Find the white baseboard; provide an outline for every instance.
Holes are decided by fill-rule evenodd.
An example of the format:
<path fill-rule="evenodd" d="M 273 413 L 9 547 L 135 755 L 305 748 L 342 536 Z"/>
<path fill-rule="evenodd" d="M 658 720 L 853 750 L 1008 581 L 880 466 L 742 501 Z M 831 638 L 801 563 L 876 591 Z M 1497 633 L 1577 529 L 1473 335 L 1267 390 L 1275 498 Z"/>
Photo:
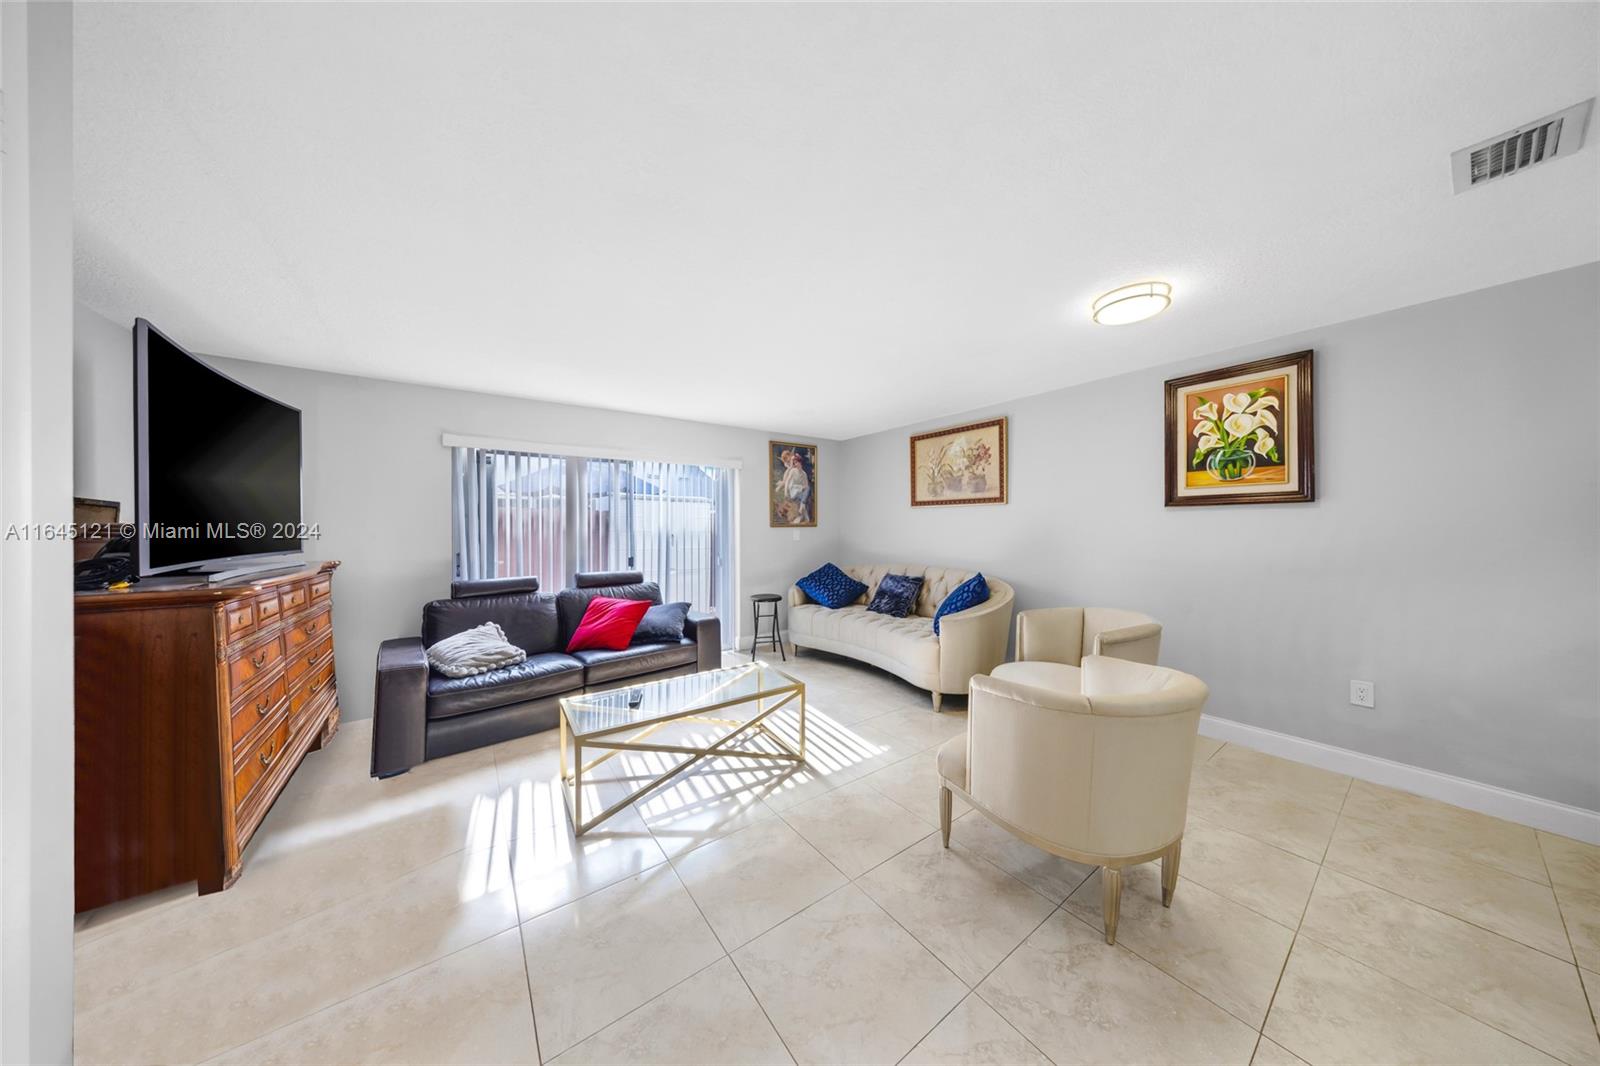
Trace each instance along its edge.
<path fill-rule="evenodd" d="M 1209 715 L 1202 715 L 1199 730 L 1202 735 L 1447 803 L 1531 827 L 1594 844 L 1600 844 L 1600 813 L 1422 768 Z"/>

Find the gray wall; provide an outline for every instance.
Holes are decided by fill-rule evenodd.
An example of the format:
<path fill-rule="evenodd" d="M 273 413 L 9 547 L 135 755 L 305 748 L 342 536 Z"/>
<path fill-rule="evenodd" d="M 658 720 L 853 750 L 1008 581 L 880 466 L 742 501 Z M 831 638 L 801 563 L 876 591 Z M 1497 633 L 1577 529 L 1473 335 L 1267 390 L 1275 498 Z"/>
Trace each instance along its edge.
<path fill-rule="evenodd" d="M 1072 602 L 1144 609 L 1165 622 L 1164 661 L 1199 674 L 1212 686 L 1210 714 L 1595 810 L 1600 801 L 1600 601 L 1599 266 L 1588 266 L 822 447 L 822 529 L 799 534 L 767 528 L 759 478 L 766 433 L 224 360 L 219 367 L 306 410 L 306 512 L 325 532 L 313 555 L 340 559 L 338 636 L 340 683 L 350 717 L 370 715 L 371 660 L 378 640 L 412 629 L 419 603 L 446 591 L 450 556 L 448 460 L 441 431 L 743 458 L 740 591 L 778 590 L 821 561 L 905 560 L 983 568 L 1017 585 L 1020 607 Z M 1311 347 L 1316 349 L 1318 500 L 1314 504 L 1172 509 L 1161 506 L 1162 380 L 1180 373 Z M 906 433 L 991 413 L 1011 416 L 1010 505 L 910 509 L 906 494 Z M 127 329 L 80 308 L 78 319 L 78 493 L 131 499 L 131 416 L 124 385 L 101 388 L 129 368 Z M 1376 681 L 1376 710 L 1348 706 L 1349 680 Z"/>
<path fill-rule="evenodd" d="M 0 538 L 0 1063 L 67 1063 L 72 1060 L 73 922 L 73 764 L 71 549 L 66 539 Z M 68 4 L 0 4 L 0 88 L 4 95 L 4 150 L 0 157 L 0 527 L 64 526 L 71 521 L 72 385 L 69 354 L 72 329 L 72 6 Z"/>
<path fill-rule="evenodd" d="M 439 443 L 444 432 L 537 442 L 639 450 L 651 456 L 743 460 L 740 495 L 738 619 L 748 630 L 748 594 L 760 591 L 780 591 L 833 554 L 839 530 L 837 444 L 819 442 L 819 528 L 799 530 L 769 528 L 766 509 L 765 458 L 768 438 L 793 436 L 455 390 L 418 386 L 214 357 L 217 368 L 303 411 L 305 520 L 321 525 L 321 540 L 307 543 L 308 558 L 343 560 L 335 580 L 335 641 L 342 713 L 349 718 L 370 717 L 374 658 L 380 640 L 417 633 L 423 602 L 447 595 L 451 569 L 450 452 Z M 76 353 L 79 457 L 75 465 L 78 494 L 120 500 L 130 518 L 133 482 L 130 324 L 113 323 L 81 305 L 77 314 Z M 157 323 L 182 342 L 182 323 Z"/>
<path fill-rule="evenodd" d="M 841 561 L 910 561 L 980 568 L 1017 585 L 1019 608 L 1064 604 L 1121 606 L 1149 612 L 1164 623 L 1163 661 L 1201 676 L 1211 687 L 1210 714 L 1591 809 L 1600 809 L 1600 442 L 1597 438 L 1600 266 L 1591 265 L 848 441 L 840 448 L 845 524 Z M 1317 501 L 1311 504 L 1188 508 L 1163 507 L 1162 381 L 1177 374 L 1315 348 Z M 911 509 L 907 494 L 907 433 L 997 413 L 1010 416 L 1010 504 Z M 1376 681 L 1376 709 L 1348 705 L 1350 679 Z"/>

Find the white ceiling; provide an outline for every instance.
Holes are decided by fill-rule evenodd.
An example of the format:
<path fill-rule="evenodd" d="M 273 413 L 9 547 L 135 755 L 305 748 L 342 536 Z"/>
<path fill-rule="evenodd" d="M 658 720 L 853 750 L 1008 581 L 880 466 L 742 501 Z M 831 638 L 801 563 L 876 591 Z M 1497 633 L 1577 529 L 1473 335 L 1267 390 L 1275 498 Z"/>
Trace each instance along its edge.
<path fill-rule="evenodd" d="M 1457 197 L 1451 193 L 1448 152 L 1597 93 L 1597 4 L 920 6 L 78 5 L 76 22 L 78 296 L 119 321 L 143 314 L 195 350 L 286 364 L 841 438 L 1600 259 L 1600 152 L 1595 148 Z M 1151 276 L 1174 283 L 1173 310 L 1141 326 L 1094 327 L 1085 310 L 1098 291 Z"/>

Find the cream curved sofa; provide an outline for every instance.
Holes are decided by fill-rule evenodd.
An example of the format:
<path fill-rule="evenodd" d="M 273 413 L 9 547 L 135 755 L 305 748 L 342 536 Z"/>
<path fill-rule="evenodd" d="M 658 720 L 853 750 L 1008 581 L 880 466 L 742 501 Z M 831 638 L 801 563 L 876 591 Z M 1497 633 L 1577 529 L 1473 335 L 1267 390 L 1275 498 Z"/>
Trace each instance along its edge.
<path fill-rule="evenodd" d="M 989 672 L 1005 660 L 1015 594 L 1008 583 L 986 576 L 991 596 L 983 604 L 942 617 L 938 636 L 933 633 L 932 619 L 944 597 L 977 572 L 907 564 L 841 565 L 847 574 L 868 586 L 867 592 L 853 604 L 835 610 L 815 603 L 796 585 L 789 589 L 788 635 L 796 648 L 806 647 L 851 657 L 888 671 L 921 688 L 929 690 L 934 710 L 939 711 L 944 694 L 966 694 L 971 677 Z M 924 581 L 913 610 L 906 618 L 896 618 L 866 610 L 884 575 L 892 573 L 923 577 Z"/>

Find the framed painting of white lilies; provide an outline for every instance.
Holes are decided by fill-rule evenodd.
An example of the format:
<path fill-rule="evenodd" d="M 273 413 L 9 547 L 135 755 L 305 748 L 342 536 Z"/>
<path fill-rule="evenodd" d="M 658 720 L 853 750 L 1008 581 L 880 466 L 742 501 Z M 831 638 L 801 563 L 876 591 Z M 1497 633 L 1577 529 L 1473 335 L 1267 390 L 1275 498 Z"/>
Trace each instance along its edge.
<path fill-rule="evenodd" d="M 1166 506 L 1302 502 L 1314 500 L 1314 430 L 1312 392 L 1312 351 L 1305 351 L 1166 381 Z"/>

